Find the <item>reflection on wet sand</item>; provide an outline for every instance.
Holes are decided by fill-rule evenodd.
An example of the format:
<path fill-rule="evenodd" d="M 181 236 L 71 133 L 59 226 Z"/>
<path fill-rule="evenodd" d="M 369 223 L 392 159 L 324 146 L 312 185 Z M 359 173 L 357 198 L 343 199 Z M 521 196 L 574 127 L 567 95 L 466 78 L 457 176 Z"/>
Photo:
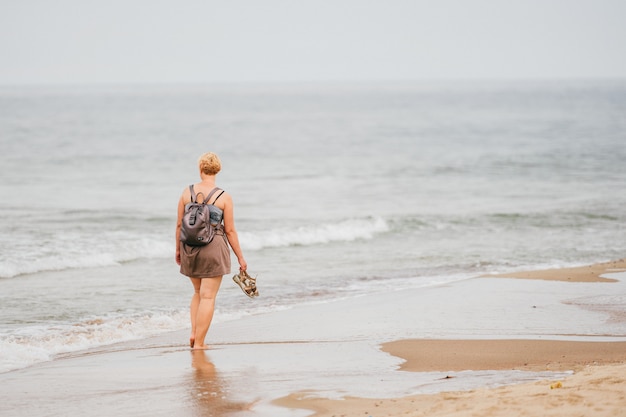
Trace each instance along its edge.
<path fill-rule="evenodd" d="M 225 416 L 246 410 L 249 410 L 252 404 L 241 402 L 237 402 L 229 401 L 228 391 L 226 382 L 221 378 L 214 365 L 209 359 L 205 350 L 191 350 L 192 362 L 192 366 L 195 370 L 194 375 L 192 394 L 195 407 L 196 415 L 201 416 Z"/>

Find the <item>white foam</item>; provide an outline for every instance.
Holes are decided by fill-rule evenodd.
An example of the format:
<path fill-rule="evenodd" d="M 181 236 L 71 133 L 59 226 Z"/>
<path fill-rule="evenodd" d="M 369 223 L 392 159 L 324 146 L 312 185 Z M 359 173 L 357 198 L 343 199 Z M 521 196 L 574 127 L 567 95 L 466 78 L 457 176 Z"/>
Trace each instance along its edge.
<path fill-rule="evenodd" d="M 162 235 L 156 235 L 140 237 L 127 232 L 122 234 L 119 233 L 104 235 L 97 239 L 93 238 L 78 237 L 74 239 L 70 236 L 59 236 L 53 241 L 45 245 L 28 247 L 28 260 L 24 254 L 17 256 L 7 256 L 0 261 L 0 278 L 11 278 L 19 275 L 35 273 L 45 271 L 59 271 L 67 269 L 112 266 L 131 261 L 142 259 L 164 258 L 171 255 L 173 251 L 171 240 L 165 240 Z M 11 250 L 18 252 L 24 248 L 15 247 Z"/>
<path fill-rule="evenodd" d="M 180 329 L 188 325 L 188 310 L 169 312 L 156 312 L 133 316 L 116 315 L 107 317 L 95 317 L 71 324 L 61 324 L 23 327 L 10 333 L 0 334 L 0 372 L 4 372 L 25 367 L 37 363 L 50 360 L 55 356 L 59 354 L 79 351 L 95 347 L 108 345 L 124 341 L 139 339 L 152 335 Z"/>
<path fill-rule="evenodd" d="M 31 274 L 44 271 L 58 271 L 69 269 L 111 266 L 140 259 L 170 258 L 173 252 L 172 241 L 166 233 L 153 232 L 140 234 L 138 230 L 101 232 L 95 235 L 59 232 L 50 237 L 48 242 L 42 245 L 18 244 L 9 249 L 15 256 L 8 252 L 0 262 L 0 278 L 9 278 L 25 274 Z M 242 247 L 247 250 L 259 250 L 272 247 L 303 246 L 316 245 L 331 242 L 348 242 L 360 239 L 372 239 L 376 234 L 388 231 L 389 227 L 386 221 L 380 217 L 351 218 L 340 222 L 291 228 L 273 229 L 266 231 L 239 233 Z"/>
<path fill-rule="evenodd" d="M 348 242 L 360 239 L 372 239 L 376 234 L 388 231 L 389 227 L 386 221 L 380 217 L 370 217 L 366 218 L 356 218 L 344 220 L 336 223 L 326 223 L 299 227 L 292 229 L 279 228 L 266 231 L 253 233 L 247 232 L 240 232 L 240 238 L 243 249 L 258 250 L 265 248 L 276 247 L 315 245 L 332 242 Z"/>

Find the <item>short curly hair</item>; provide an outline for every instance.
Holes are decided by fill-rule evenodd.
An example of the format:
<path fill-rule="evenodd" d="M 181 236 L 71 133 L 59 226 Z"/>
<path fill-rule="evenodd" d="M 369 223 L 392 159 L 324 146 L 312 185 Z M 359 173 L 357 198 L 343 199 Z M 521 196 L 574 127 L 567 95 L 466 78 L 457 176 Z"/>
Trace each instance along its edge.
<path fill-rule="evenodd" d="M 200 171 L 207 175 L 215 175 L 220 172 L 221 168 L 221 162 L 219 158 L 216 154 L 211 152 L 207 152 L 200 157 L 198 161 Z"/>

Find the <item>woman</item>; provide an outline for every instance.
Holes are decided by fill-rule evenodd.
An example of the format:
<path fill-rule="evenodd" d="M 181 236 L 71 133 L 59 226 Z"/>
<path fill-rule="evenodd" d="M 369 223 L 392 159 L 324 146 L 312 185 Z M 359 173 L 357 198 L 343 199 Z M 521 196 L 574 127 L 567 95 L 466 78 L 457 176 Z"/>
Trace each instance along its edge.
<path fill-rule="evenodd" d="M 180 241 L 181 225 L 186 204 L 190 203 L 192 198 L 191 189 L 187 188 L 182 192 L 178 205 L 178 216 L 176 230 L 176 261 L 180 268 L 181 273 L 189 277 L 194 287 L 194 294 L 191 301 L 190 308 L 191 327 L 190 346 L 194 349 L 208 349 L 205 339 L 213 317 L 216 296 L 224 274 L 230 273 L 231 264 L 228 243 L 237 257 L 240 271 L 246 271 L 247 265 L 242 253 L 234 223 L 232 198 L 229 194 L 220 190 L 214 193 L 208 203 L 213 205 L 211 217 L 216 216 L 223 222 L 223 229 L 218 229 L 214 238 L 209 244 L 202 246 L 190 246 Z M 215 181 L 216 174 L 221 170 L 221 163 L 217 155 L 209 152 L 201 156 L 198 161 L 201 181 L 193 185 L 193 190 L 197 196 L 197 200 L 201 201 L 216 188 Z"/>

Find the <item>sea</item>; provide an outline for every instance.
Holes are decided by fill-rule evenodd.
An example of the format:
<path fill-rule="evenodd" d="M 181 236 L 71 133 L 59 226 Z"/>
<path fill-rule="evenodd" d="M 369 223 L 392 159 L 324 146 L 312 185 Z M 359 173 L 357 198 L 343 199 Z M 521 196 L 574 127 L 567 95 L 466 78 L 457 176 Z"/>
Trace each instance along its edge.
<path fill-rule="evenodd" d="M 324 303 L 395 289 L 412 290 L 459 281 L 489 273 L 576 266 L 623 258 L 626 254 L 626 80 L 524 80 L 515 81 L 469 81 L 175 85 L 0 86 L 0 373 L 25 368 L 66 354 L 189 328 L 188 306 L 193 287 L 180 273 L 174 259 L 177 200 L 185 187 L 199 180 L 197 158 L 207 150 L 219 154 L 223 167 L 216 182 L 233 196 L 236 225 L 250 274 L 257 277 L 260 297 L 250 300 L 230 279 L 238 270 L 234 255 L 232 272 L 222 282 L 214 320 L 218 323 L 304 304 Z"/>

